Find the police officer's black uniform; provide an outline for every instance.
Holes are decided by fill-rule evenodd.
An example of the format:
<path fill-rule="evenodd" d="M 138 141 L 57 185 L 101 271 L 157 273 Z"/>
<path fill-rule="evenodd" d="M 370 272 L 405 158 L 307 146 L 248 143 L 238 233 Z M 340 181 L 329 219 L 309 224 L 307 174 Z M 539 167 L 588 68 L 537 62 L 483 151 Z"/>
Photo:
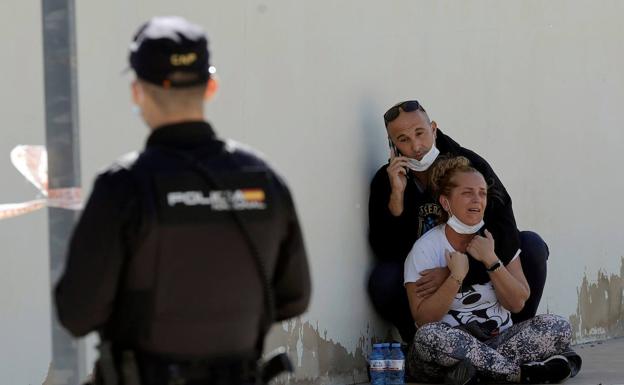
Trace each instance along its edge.
<path fill-rule="evenodd" d="M 56 301 L 60 322 L 78 337 L 96 329 L 104 341 L 111 341 L 114 364 L 119 370 L 124 352 L 134 353 L 144 384 L 203 383 L 252 381 L 262 341 L 270 323 L 299 315 L 306 309 L 310 294 L 310 281 L 303 241 L 291 196 L 285 184 L 259 156 L 235 143 L 218 139 L 208 122 L 194 121 L 159 127 L 152 132 L 142 153 L 121 159 L 97 177 L 92 193 L 73 234 L 65 272 L 56 289 Z M 196 40 L 186 32 L 187 22 L 176 19 L 180 24 L 175 26 L 185 39 Z M 100 378 L 107 367 L 100 361 Z M 155 38 L 139 34 L 135 40 Z M 149 22 L 167 26 L 157 18 Z M 149 24 L 142 33 L 150 32 Z"/>

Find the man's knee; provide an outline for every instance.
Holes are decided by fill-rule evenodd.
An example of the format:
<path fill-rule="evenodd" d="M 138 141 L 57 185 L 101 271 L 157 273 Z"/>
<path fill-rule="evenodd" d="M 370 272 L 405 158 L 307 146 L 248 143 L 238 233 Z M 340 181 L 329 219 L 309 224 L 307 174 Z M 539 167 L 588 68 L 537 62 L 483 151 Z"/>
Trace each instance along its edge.
<path fill-rule="evenodd" d="M 521 250 L 520 258 L 523 268 L 524 274 L 530 287 L 531 295 L 527 301 L 523 310 L 519 313 L 515 313 L 511 316 L 515 324 L 530 319 L 535 316 L 543 291 L 547 275 L 547 261 L 549 253 L 548 247 L 544 241 L 536 232 L 529 231 L 520 232 Z"/>
<path fill-rule="evenodd" d="M 402 339 L 406 342 L 410 342 L 413 338 L 415 328 L 409 307 L 407 296 L 403 283 L 403 263 L 397 262 L 384 261 L 375 266 L 369 277 L 368 286 L 368 291 L 369 297 L 374 308 L 381 317 L 396 326 Z"/>
<path fill-rule="evenodd" d="M 405 290 L 403 286 L 403 264 L 398 262 L 381 262 L 375 266 L 370 275 L 368 283 L 368 290 L 373 302 L 384 301 L 394 298 L 398 295 L 403 295 Z"/>
<path fill-rule="evenodd" d="M 527 262 L 532 265 L 546 265 L 546 261 L 549 256 L 549 249 L 546 243 L 539 234 L 531 231 L 520 231 L 520 239 L 522 254 L 522 262 Z"/>

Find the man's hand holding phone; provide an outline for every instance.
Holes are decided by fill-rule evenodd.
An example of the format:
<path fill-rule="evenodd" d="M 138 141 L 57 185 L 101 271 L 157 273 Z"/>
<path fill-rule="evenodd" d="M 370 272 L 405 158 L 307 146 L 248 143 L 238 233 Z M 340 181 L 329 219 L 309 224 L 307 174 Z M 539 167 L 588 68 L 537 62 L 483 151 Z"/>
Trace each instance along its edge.
<path fill-rule="evenodd" d="M 403 202 L 404 192 L 407 185 L 407 174 L 408 158 L 397 154 L 395 150 L 391 148 L 391 156 L 387 171 L 391 187 L 391 192 L 388 207 L 393 216 L 400 216 L 403 211 Z"/>

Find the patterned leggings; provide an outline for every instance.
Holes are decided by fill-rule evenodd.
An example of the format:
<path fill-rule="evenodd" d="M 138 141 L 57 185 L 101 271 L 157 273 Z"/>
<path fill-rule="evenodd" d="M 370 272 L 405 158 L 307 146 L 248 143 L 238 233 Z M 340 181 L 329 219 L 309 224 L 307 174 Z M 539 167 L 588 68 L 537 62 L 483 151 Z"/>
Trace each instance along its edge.
<path fill-rule="evenodd" d="M 489 379 L 497 381 L 520 382 L 520 365 L 527 362 L 543 360 L 553 355 L 562 353 L 568 348 L 571 340 L 571 328 L 568 322 L 561 317 L 548 314 L 543 314 L 518 324 L 513 325 L 497 336 L 485 341 L 481 342 L 465 331 L 454 328 L 443 322 L 435 322 L 424 325 L 418 329 L 408 354 L 406 371 L 418 382 L 441 382 L 448 368 L 465 359 L 469 360 L 479 373 Z"/>

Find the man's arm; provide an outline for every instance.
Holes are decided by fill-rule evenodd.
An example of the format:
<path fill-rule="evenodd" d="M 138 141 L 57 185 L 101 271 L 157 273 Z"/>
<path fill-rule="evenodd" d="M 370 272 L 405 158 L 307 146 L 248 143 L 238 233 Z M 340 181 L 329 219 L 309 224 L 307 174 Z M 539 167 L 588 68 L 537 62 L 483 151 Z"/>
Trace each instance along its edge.
<path fill-rule="evenodd" d="M 115 182 L 110 174 L 103 174 L 97 178 L 91 195 L 74 230 L 69 247 L 64 273 L 56 286 L 55 293 L 56 307 L 60 322 L 75 336 L 82 336 L 101 327 L 108 319 L 111 313 L 118 284 L 123 257 L 122 217 L 123 213 L 120 207 L 118 195 L 122 186 Z"/>
<path fill-rule="evenodd" d="M 398 262 L 403 262 L 410 250 L 415 240 L 415 236 L 407 237 L 404 235 L 407 228 L 412 233 L 416 232 L 409 227 L 413 227 L 414 219 L 407 218 L 405 212 L 398 216 L 394 216 L 390 211 L 389 204 L 391 193 L 391 187 L 385 165 L 376 174 L 371 183 L 369 201 L 369 241 L 372 249 L 377 258 L 384 260 L 394 260 Z"/>
<path fill-rule="evenodd" d="M 311 285 L 308 264 L 302 235 L 295 209 L 290 194 L 284 185 L 285 193 L 287 218 L 287 233 L 281 245 L 273 279 L 276 311 L 276 322 L 300 315 L 307 309 L 311 294 Z"/>

